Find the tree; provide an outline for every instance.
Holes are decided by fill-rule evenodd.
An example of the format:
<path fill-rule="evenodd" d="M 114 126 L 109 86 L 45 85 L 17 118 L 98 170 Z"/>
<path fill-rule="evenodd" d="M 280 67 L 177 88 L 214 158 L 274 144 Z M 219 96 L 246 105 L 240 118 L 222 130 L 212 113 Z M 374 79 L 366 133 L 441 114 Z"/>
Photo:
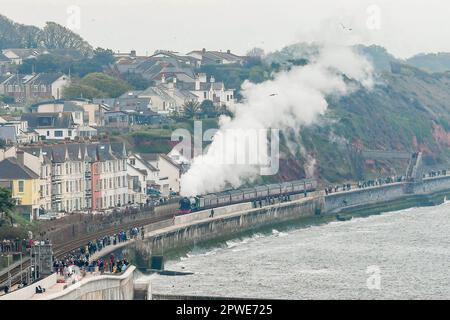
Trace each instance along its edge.
<path fill-rule="evenodd" d="M 40 35 L 40 41 L 45 48 L 50 49 L 74 49 L 79 51 L 83 54 L 87 56 L 91 56 L 93 51 L 91 46 L 80 36 L 69 29 L 58 24 L 53 22 L 47 22 Z"/>
<path fill-rule="evenodd" d="M 263 49 L 261 48 L 256 47 L 254 48 L 253 48 L 247 52 L 246 56 L 251 57 L 256 57 L 261 58 L 263 57 L 265 53 Z"/>
<path fill-rule="evenodd" d="M 67 72 L 72 61 L 71 59 L 65 58 L 61 56 L 52 54 L 43 54 L 36 58 L 32 58 L 24 60 L 22 64 L 18 68 L 18 73 L 29 74 L 33 72 L 40 73 Z"/>
<path fill-rule="evenodd" d="M 102 98 L 107 98 L 107 94 L 96 89 L 91 87 L 79 84 L 71 84 L 63 89 L 62 96 L 66 99 L 72 99 L 83 98 L 87 99 Z"/>
<path fill-rule="evenodd" d="M 217 116 L 218 111 L 215 106 L 212 100 L 204 100 L 200 105 L 200 107 L 202 114 L 206 115 L 209 117 L 213 117 Z"/>
<path fill-rule="evenodd" d="M 106 94 L 105 98 L 115 98 L 121 95 L 127 91 L 133 89 L 130 85 L 124 81 L 102 73 L 91 73 L 82 78 L 80 82 L 81 85 L 93 88 L 97 90 Z"/>
<path fill-rule="evenodd" d="M 99 47 L 94 50 L 94 52 L 93 61 L 102 66 L 107 66 L 115 63 L 114 52 L 110 49 L 104 49 Z"/>
<path fill-rule="evenodd" d="M 144 90 L 153 85 L 154 85 L 154 82 L 146 79 L 140 74 L 138 73 L 128 72 L 123 76 L 124 80 L 128 83 L 136 90 Z"/>
<path fill-rule="evenodd" d="M 15 205 L 13 200 L 11 196 L 11 191 L 1 186 L 0 187 L 0 213 L 4 213 L 4 214 L 8 219 L 11 225 L 12 226 L 14 222 L 13 220 L 12 211 L 14 209 Z"/>
<path fill-rule="evenodd" d="M 196 101 L 191 100 L 186 102 L 185 102 L 183 106 L 185 116 L 190 119 L 191 119 L 195 118 L 200 110 L 200 104 Z"/>

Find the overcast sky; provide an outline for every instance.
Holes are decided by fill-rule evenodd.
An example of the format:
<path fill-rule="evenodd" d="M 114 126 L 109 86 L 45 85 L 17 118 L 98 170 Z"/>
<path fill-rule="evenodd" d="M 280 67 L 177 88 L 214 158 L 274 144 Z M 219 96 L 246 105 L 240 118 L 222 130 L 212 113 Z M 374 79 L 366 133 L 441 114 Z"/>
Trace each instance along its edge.
<path fill-rule="evenodd" d="M 42 27 L 46 21 L 54 21 L 69 27 L 78 33 L 94 46 L 100 46 L 123 52 L 134 48 L 142 55 L 153 53 L 157 49 L 166 49 L 185 52 L 196 49 L 225 50 L 230 49 L 234 52 L 242 54 L 251 48 L 256 46 L 271 52 L 293 42 L 338 38 L 342 41 L 352 43 L 379 44 L 384 46 L 397 57 L 407 57 L 420 52 L 429 52 L 450 51 L 450 2 L 445 0 L 312 0 L 308 1 L 304 0 L 1 0 L 0 13 L 20 23 L 36 25 Z"/>

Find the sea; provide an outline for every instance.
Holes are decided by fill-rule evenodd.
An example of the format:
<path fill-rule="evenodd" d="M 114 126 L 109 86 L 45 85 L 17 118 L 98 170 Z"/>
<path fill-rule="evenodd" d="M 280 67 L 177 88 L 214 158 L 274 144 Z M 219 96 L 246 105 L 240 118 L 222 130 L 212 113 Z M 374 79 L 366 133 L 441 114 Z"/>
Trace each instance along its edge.
<path fill-rule="evenodd" d="M 151 289 L 153 293 L 163 294 L 272 299 L 450 299 L 450 202 L 445 203 L 432 207 L 419 207 L 363 217 L 354 217 L 348 221 L 334 221 L 323 224 L 284 230 L 273 229 L 269 232 L 252 234 L 207 247 L 198 246 L 180 256 L 165 262 L 165 270 L 191 272 L 191 275 L 173 276 L 151 275 Z"/>

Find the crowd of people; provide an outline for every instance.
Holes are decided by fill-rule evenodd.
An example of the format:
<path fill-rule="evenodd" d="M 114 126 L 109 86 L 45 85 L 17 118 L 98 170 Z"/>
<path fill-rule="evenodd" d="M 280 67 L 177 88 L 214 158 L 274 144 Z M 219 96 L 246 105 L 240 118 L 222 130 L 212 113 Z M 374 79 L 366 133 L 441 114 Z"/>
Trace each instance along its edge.
<path fill-rule="evenodd" d="M 291 196 L 289 195 L 281 195 L 277 196 L 271 196 L 267 197 L 264 199 L 260 200 L 256 200 L 252 202 L 253 209 L 254 208 L 261 207 L 269 205 L 272 205 L 276 203 L 280 203 L 284 202 L 291 201 Z M 307 194 L 305 191 L 305 196 L 306 198 Z"/>
<path fill-rule="evenodd" d="M 137 239 L 140 233 L 143 240 L 144 234 L 144 228 L 134 227 L 127 231 L 123 230 L 116 234 L 99 238 L 95 241 L 91 241 L 78 249 L 71 252 L 59 260 L 55 260 L 53 266 L 55 272 L 66 278 L 72 276 L 75 272 L 74 266 L 78 267 L 81 272 L 91 272 L 98 271 L 102 273 L 106 272 L 115 273 L 123 272 L 129 264 L 126 258 L 116 259 L 112 253 L 108 261 L 101 258 L 93 260 L 91 258 L 94 254 L 109 246 L 124 242 L 131 239 Z"/>
<path fill-rule="evenodd" d="M 406 176 L 391 176 L 393 177 L 381 178 L 366 180 L 359 181 L 354 185 L 358 189 L 363 189 L 365 188 L 379 186 L 392 183 L 401 182 L 406 180 Z M 352 189 L 352 185 L 350 183 L 346 183 L 341 185 L 329 186 L 324 189 L 326 195 L 339 192 L 345 191 L 349 191 Z"/>
<path fill-rule="evenodd" d="M 438 170 L 436 171 L 431 171 L 426 174 L 423 174 L 423 178 L 428 177 L 444 176 L 447 175 L 447 170 Z"/>
<path fill-rule="evenodd" d="M 5 239 L 1 241 L 0 242 L 0 253 L 23 253 L 27 252 L 28 249 L 35 244 L 37 244 L 35 240 L 30 240 L 15 238 L 17 239 Z M 45 243 L 49 243 L 48 239 L 43 242 Z"/>

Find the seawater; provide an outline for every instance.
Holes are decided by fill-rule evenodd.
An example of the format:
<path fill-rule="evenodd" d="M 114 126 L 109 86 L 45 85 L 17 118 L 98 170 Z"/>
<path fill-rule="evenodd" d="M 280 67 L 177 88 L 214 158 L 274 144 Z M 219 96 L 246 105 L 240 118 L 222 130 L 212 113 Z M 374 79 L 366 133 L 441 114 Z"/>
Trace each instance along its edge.
<path fill-rule="evenodd" d="M 227 241 L 216 247 L 198 247 L 180 257 L 166 262 L 165 268 L 169 270 L 195 272 L 187 276 L 154 276 L 151 290 L 156 293 L 190 295 L 233 297 L 289 299 L 450 299 L 450 203 L 445 203 L 439 206 L 415 208 L 358 218 L 342 222 L 333 222 L 283 231 L 273 229 L 271 233 L 259 233 L 246 237 Z"/>

